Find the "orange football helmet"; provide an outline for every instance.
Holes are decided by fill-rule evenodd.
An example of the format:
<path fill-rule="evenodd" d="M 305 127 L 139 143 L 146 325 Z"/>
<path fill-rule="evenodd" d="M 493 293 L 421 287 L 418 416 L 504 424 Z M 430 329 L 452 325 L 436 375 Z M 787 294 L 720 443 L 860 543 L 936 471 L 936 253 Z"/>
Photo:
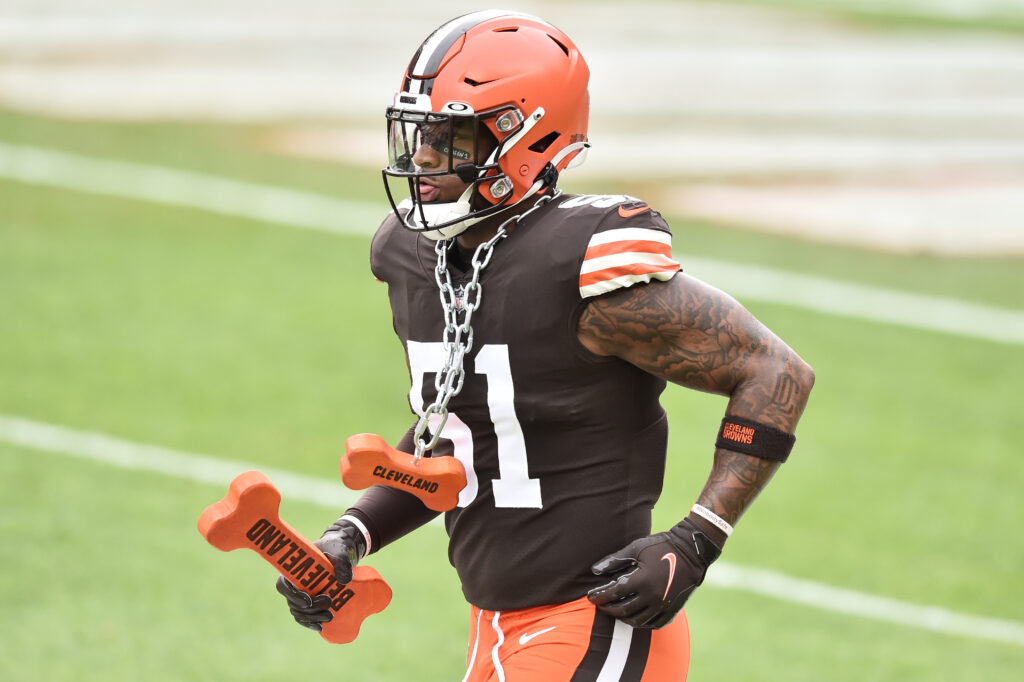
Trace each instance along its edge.
<path fill-rule="evenodd" d="M 586 148 L 589 111 L 589 68 L 574 43 L 561 31 L 537 17 L 497 10 L 471 13 L 444 23 L 421 44 L 408 66 L 393 105 L 387 109 L 389 160 L 382 174 L 390 205 L 405 227 L 435 239 L 451 238 L 480 220 L 554 187 L 559 172 L 581 162 Z M 419 178 L 455 173 L 469 187 L 455 202 L 422 201 Z M 448 159 L 445 167 L 426 171 L 412 160 L 420 145 L 428 145 Z M 408 181 L 408 197 L 397 202 L 392 178 Z"/>

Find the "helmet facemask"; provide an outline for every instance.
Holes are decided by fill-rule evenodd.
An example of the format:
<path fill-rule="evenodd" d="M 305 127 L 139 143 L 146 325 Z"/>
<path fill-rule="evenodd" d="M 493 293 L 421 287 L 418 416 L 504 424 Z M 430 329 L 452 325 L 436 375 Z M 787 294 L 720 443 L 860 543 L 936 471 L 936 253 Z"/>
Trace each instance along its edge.
<path fill-rule="evenodd" d="M 443 239 L 455 236 L 474 224 L 504 209 L 512 195 L 512 187 L 498 163 L 504 144 L 498 143 L 486 124 L 487 120 L 498 119 L 505 128 L 512 129 L 511 121 L 521 122 L 521 117 L 511 106 L 476 114 L 465 104 L 449 103 L 444 112 L 423 111 L 397 106 L 387 108 L 389 164 L 383 171 L 385 188 L 392 209 L 407 229 L 419 232 L 432 239 Z M 456 177 L 468 186 L 457 199 L 445 201 L 432 198 L 430 178 L 442 179 Z M 422 147 L 429 148 L 431 156 L 437 161 L 436 167 L 427 168 L 417 165 L 415 157 Z M 489 201 L 481 196 L 483 190 L 493 198 Z"/>

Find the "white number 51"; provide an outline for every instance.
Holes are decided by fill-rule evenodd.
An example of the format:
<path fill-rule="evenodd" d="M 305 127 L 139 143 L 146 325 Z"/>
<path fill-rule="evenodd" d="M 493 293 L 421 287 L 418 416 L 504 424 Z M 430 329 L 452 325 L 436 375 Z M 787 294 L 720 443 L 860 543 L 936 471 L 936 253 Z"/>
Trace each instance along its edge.
<path fill-rule="evenodd" d="M 475 371 L 487 378 L 487 400 L 489 413 L 497 439 L 499 477 L 491 482 L 496 508 L 542 508 L 540 479 L 529 478 L 526 448 L 522 430 L 514 411 L 514 388 L 509 359 L 508 346 L 504 344 L 485 344 L 478 351 L 475 362 Z M 441 372 L 445 358 L 442 342 L 425 343 L 409 341 L 407 348 L 412 380 L 409 398 L 414 411 L 422 417 L 426 407 L 422 396 L 424 374 Z M 454 456 L 464 465 L 467 475 L 467 486 L 460 493 L 458 507 L 466 507 L 478 495 L 478 479 L 474 467 L 474 446 L 471 430 L 454 412 L 450 412 L 442 436 L 454 442 Z M 432 415 L 428 425 L 433 432 L 440 422 L 440 415 Z"/>

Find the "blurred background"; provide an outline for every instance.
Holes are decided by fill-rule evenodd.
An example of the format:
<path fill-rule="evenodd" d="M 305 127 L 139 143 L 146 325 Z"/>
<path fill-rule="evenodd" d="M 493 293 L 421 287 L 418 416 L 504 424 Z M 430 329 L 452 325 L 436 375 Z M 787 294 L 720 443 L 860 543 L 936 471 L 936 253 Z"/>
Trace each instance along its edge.
<path fill-rule="evenodd" d="M 1024 45 L 1024 2 L 1009 0 L 752 0 L 741 2 L 588 3 L 517 3 L 518 9 L 542 15 L 571 33 L 592 66 L 593 153 L 579 175 L 627 177 L 659 184 L 659 204 L 675 211 L 818 240 L 907 251 L 958 254 L 1024 254 Z M 477 7 L 463 2 L 360 4 L 309 0 L 287 5 L 237 0 L 162 2 L 6 0 L 0 36 L 0 102 L 11 109 L 62 117 L 135 120 L 319 121 L 281 129 L 265 143 L 280 151 L 380 167 L 380 109 L 391 97 L 414 46 L 437 21 Z"/>
<path fill-rule="evenodd" d="M 257 466 L 281 485 L 290 523 L 314 537 L 353 499 L 334 475 L 347 435 L 372 430 L 392 439 L 406 429 L 408 377 L 391 329 L 385 293 L 367 271 L 368 241 L 386 208 L 378 173 L 385 160 L 384 114 L 413 51 L 437 25 L 481 5 L 456 1 L 400 2 L 189 0 L 0 0 L 0 533 L 0 678 L 12 680 L 277 679 L 330 672 L 340 680 L 458 680 L 465 660 L 466 608 L 445 555 L 443 530 L 427 528 L 373 559 L 395 589 L 396 603 L 368 622 L 357 643 L 333 648 L 295 627 L 273 591 L 273 573 L 253 557 L 218 555 L 193 530 L 201 509 L 223 495 L 233 474 Z M 586 164 L 564 176 L 566 191 L 631 194 L 649 201 L 669 218 L 682 267 L 738 297 L 817 368 L 818 382 L 792 460 L 754 507 L 689 611 L 694 641 L 693 680 L 1017 680 L 1024 665 L 1024 546 L 1016 523 L 1024 516 L 1020 386 L 1024 385 L 1024 0 L 666 0 L 659 2 L 510 2 L 507 8 L 541 15 L 573 37 L 591 66 L 591 149 Z M 684 516 L 705 478 L 722 400 L 671 389 L 664 395 L 673 430 L 667 487 L 654 515 L 662 527 Z"/>

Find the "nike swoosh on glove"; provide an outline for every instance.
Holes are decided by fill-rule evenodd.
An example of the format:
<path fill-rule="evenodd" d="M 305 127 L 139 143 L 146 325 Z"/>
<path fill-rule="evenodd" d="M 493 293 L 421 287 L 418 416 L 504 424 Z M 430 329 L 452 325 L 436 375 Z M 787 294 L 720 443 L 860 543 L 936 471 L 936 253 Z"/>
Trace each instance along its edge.
<path fill-rule="evenodd" d="M 708 567 L 721 555 L 721 548 L 687 518 L 669 530 L 636 540 L 619 551 L 605 557 L 592 566 L 594 575 L 605 575 L 613 578 L 607 583 L 589 591 L 588 597 L 600 610 L 634 627 L 647 628 L 659 628 L 670 623 L 682 608 L 692 593 L 703 581 Z"/>

